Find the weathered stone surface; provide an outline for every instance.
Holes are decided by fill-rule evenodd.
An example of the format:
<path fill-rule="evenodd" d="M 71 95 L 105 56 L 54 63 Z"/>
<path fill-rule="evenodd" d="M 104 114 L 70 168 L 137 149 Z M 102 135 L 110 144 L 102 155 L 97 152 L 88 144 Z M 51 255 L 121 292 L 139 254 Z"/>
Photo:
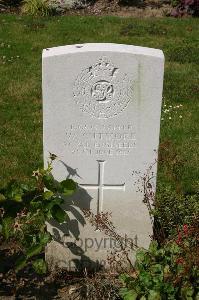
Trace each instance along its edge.
<path fill-rule="evenodd" d="M 72 178 L 80 184 L 79 190 L 66 204 L 66 209 L 70 207 L 70 224 L 62 224 L 50 223 L 49 230 L 54 233 L 55 241 L 47 247 L 46 255 L 48 259 L 70 269 L 74 266 L 86 261 L 108 266 L 107 255 L 114 248 L 119 249 L 118 244 L 91 225 L 85 219 L 81 209 L 89 209 L 95 214 L 103 212 L 108 212 L 112 214 L 112 221 L 116 228 L 116 232 L 124 237 L 129 238 L 139 246 L 148 247 L 152 233 L 152 227 L 146 204 L 143 203 L 143 195 L 138 179 L 153 164 L 151 171 L 156 172 L 156 164 L 159 134 L 164 63 L 164 57 L 161 50 L 126 45 L 108 44 L 84 44 L 45 49 L 43 53 L 43 112 L 44 134 L 44 160 L 47 161 L 50 152 L 56 154 L 58 158 L 54 165 L 53 173 L 56 179 Z M 155 176 L 150 183 L 155 187 Z M 73 200 L 73 206 L 67 205 Z"/>

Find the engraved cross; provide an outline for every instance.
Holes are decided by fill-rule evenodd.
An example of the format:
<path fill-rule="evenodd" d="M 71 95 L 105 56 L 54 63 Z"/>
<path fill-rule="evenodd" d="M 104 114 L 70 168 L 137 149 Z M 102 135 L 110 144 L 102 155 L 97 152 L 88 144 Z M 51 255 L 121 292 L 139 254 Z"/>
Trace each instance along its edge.
<path fill-rule="evenodd" d="M 80 186 L 86 189 L 98 190 L 97 205 L 97 214 L 103 211 L 103 203 L 104 197 L 103 199 L 104 190 L 120 190 L 125 191 L 125 183 L 123 184 L 118 184 L 114 185 L 104 184 L 104 168 L 106 161 L 98 160 L 98 184 L 80 184 Z"/>

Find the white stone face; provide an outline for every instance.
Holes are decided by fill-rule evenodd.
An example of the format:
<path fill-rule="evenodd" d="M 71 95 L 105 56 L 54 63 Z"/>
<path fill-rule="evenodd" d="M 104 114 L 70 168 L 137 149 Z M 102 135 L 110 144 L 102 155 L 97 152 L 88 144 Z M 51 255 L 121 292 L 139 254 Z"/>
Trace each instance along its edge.
<path fill-rule="evenodd" d="M 48 246 L 46 256 L 61 266 L 70 268 L 79 261 L 84 264 L 84 260 L 90 259 L 91 261 L 108 265 L 107 256 L 114 247 L 113 241 L 88 223 L 83 216 L 82 209 L 89 209 L 95 214 L 102 212 L 112 213 L 112 221 L 118 234 L 132 239 L 139 246 L 148 247 L 152 233 L 152 227 L 146 204 L 143 203 L 143 195 L 137 182 L 140 176 L 144 174 L 150 166 L 154 164 L 152 170 L 156 173 L 156 164 L 159 136 L 164 63 L 164 57 L 161 50 L 126 45 L 108 44 L 84 44 L 45 49 L 43 53 L 43 113 L 44 135 L 44 160 L 47 161 L 50 152 L 56 154 L 59 158 L 54 165 L 53 174 L 57 180 L 71 178 L 78 182 L 80 186 L 78 192 L 73 196 L 74 205 L 70 213 L 71 221 L 67 224 L 58 225 L 54 223 L 49 226 L 49 230 L 54 233 L 55 241 Z M 155 177 L 151 182 L 155 190 Z M 76 263 L 71 262 L 75 257 Z"/>

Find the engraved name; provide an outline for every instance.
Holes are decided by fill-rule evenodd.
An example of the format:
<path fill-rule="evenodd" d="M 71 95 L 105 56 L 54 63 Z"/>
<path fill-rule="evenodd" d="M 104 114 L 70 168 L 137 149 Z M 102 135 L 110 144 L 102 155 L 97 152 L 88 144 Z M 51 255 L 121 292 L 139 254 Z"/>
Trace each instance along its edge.
<path fill-rule="evenodd" d="M 134 126 L 132 124 L 122 125 L 99 125 L 77 124 L 72 124 L 66 129 L 65 136 L 65 140 L 64 144 L 67 148 L 72 154 L 81 155 L 83 154 L 88 155 L 106 155 L 110 156 L 117 155 L 129 155 L 136 146 L 136 135 Z"/>

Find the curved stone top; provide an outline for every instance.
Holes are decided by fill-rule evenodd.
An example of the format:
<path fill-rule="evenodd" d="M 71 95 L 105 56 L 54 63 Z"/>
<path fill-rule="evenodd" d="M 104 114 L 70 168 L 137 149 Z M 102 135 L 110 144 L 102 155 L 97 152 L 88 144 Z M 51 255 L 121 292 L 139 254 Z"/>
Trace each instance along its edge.
<path fill-rule="evenodd" d="M 50 48 L 43 49 L 43 55 L 42 53 L 43 58 L 54 56 L 69 54 L 85 52 L 95 52 L 102 51 L 109 52 L 114 52 L 129 53 L 137 55 L 143 55 L 147 56 L 158 57 L 162 59 L 164 59 L 164 55 L 162 51 L 158 49 L 138 46 L 121 44 L 107 43 L 88 43 L 84 44 L 78 44 L 62 46 Z"/>

